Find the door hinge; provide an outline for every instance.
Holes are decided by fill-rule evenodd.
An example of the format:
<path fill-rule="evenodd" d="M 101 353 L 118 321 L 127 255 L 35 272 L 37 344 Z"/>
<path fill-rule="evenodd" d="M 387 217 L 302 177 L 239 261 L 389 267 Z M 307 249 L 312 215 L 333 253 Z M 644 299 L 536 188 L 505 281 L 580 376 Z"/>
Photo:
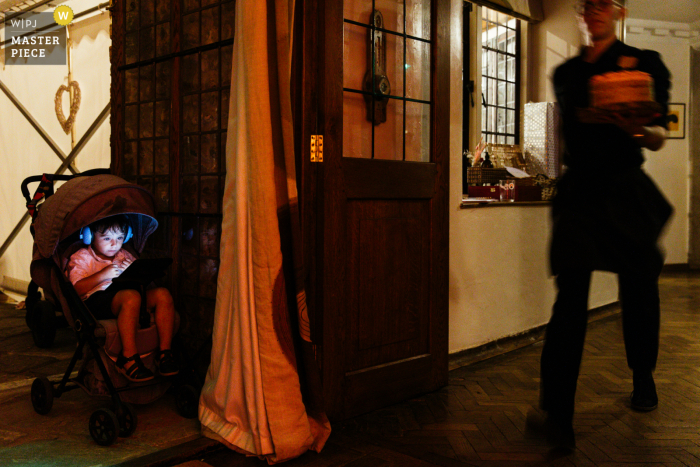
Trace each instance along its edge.
<path fill-rule="evenodd" d="M 311 162 L 323 162 L 323 135 L 311 135 L 310 152 L 310 158 Z"/>

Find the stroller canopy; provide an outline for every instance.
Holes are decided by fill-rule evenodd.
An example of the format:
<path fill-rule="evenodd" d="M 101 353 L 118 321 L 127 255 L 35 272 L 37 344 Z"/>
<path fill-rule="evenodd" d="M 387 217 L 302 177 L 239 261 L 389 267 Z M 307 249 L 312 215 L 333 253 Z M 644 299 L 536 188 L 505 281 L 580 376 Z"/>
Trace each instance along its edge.
<path fill-rule="evenodd" d="M 35 231 L 35 260 L 37 252 L 41 258 L 51 258 L 56 253 L 59 243 L 85 226 L 104 218 L 119 214 L 128 214 L 133 232 L 133 246 L 136 251 L 141 252 L 149 235 L 156 230 L 158 223 L 155 218 L 156 209 L 153 195 L 143 187 L 128 182 L 114 175 L 95 175 L 73 178 L 58 188 L 54 194 L 46 199 L 40 206 L 39 212 L 33 224 Z"/>

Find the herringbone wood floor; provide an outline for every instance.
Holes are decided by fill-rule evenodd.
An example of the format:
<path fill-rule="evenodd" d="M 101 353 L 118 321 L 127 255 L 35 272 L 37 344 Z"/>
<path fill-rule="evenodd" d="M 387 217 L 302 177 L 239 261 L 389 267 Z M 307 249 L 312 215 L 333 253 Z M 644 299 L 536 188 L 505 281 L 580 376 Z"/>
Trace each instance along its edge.
<path fill-rule="evenodd" d="M 290 466 L 534 466 L 545 465 L 568 466 L 700 466 L 700 273 L 668 273 L 661 278 L 662 308 L 661 350 L 655 375 L 660 401 L 658 410 L 650 413 L 636 413 L 629 408 L 628 397 L 631 390 L 631 373 L 626 364 L 619 314 L 589 325 L 585 351 L 578 388 L 575 427 L 578 448 L 571 455 L 559 456 L 549 452 L 544 442 L 525 429 L 526 412 L 537 405 L 538 398 L 540 343 L 485 361 L 451 371 L 448 386 L 437 392 L 333 426 L 333 433 L 322 453 L 309 453 L 286 464 Z M 264 461 L 249 459 L 226 450 L 213 453 L 204 459 L 204 463 L 214 466 L 264 465 Z"/>

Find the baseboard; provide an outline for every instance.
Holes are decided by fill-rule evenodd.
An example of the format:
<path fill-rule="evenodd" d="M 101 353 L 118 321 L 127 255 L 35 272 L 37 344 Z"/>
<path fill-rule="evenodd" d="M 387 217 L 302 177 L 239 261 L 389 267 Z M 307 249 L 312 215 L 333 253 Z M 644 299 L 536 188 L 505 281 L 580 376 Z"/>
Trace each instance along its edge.
<path fill-rule="evenodd" d="M 692 269 L 688 263 L 675 263 L 673 264 L 665 264 L 662 269 L 662 273 L 669 273 L 688 272 L 692 270 Z"/>
<path fill-rule="evenodd" d="M 546 325 L 542 325 L 515 335 L 501 338 L 473 348 L 456 352 L 449 355 L 448 365 L 449 371 L 494 357 L 543 341 Z M 589 310 L 588 319 L 589 323 L 609 318 L 617 315 L 620 311 L 619 302 L 615 302 Z"/>

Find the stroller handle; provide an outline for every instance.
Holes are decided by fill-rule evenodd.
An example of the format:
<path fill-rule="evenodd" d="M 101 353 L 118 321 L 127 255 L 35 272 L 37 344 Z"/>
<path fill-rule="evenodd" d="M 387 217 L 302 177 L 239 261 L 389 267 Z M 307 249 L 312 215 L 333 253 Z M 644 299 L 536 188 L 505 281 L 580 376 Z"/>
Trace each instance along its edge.
<path fill-rule="evenodd" d="M 66 181 L 79 176 L 88 176 L 110 174 L 110 169 L 106 168 L 98 168 L 85 171 L 81 173 L 73 175 L 52 175 L 52 181 Z M 41 182 L 43 178 L 43 175 L 38 175 L 34 176 L 31 176 L 24 179 L 21 185 L 21 189 L 22 193 L 25 198 L 27 203 L 31 203 L 32 199 L 28 189 L 28 184 L 36 182 Z"/>

